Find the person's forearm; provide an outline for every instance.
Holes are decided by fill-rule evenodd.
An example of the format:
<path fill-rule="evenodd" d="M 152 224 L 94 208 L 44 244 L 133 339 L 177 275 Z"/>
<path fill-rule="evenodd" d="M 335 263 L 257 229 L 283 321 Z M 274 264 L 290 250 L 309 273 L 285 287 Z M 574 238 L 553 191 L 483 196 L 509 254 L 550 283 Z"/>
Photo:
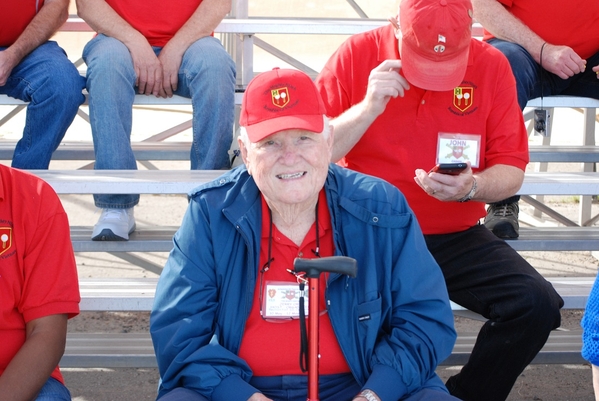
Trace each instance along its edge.
<path fill-rule="evenodd" d="M 514 195 L 520 188 L 522 184 L 524 176 L 524 172 L 519 168 L 512 166 L 499 164 L 491 167 L 481 172 L 473 175 L 477 182 L 477 189 L 473 200 L 489 203 L 500 201 Z"/>
<path fill-rule="evenodd" d="M 28 332 L 26 341 L 8 365 L 0 377 L 0 401 L 32 400 L 40 390 L 58 364 L 64 352 L 66 340 L 67 314 L 45 316 L 28 324 Z"/>
<path fill-rule="evenodd" d="M 130 49 L 135 46 L 135 43 L 143 42 L 149 46 L 143 35 L 135 29 L 126 21 L 109 5 L 103 0 L 76 0 L 78 14 L 95 32 L 117 39 L 122 42 Z"/>
<path fill-rule="evenodd" d="M 361 138 L 376 118 L 366 111 L 366 102 L 364 101 L 355 105 L 336 118 L 330 121 L 333 128 L 334 141 L 333 152 L 331 161 L 335 163 L 345 156 L 355 145 Z"/>
<path fill-rule="evenodd" d="M 5 51 L 10 53 L 13 59 L 15 60 L 14 65 L 18 64 L 22 59 L 42 44 L 48 41 L 53 34 L 64 24 L 68 17 L 68 10 L 69 0 L 46 0 L 41 9 L 13 44 L 6 49 Z"/>
<path fill-rule="evenodd" d="M 199 6 L 189 19 L 179 30 L 173 37 L 170 42 L 176 43 L 178 47 L 186 49 L 197 40 L 207 36 L 211 35 L 221 21 L 231 11 L 231 4 L 230 0 L 203 0 Z"/>
<path fill-rule="evenodd" d="M 474 18 L 487 30 L 497 38 L 516 43 L 525 48 L 532 56 L 536 62 L 540 62 L 540 53 L 542 45 L 545 41 L 522 22 L 505 9 L 503 5 L 496 0 L 473 0 Z"/>

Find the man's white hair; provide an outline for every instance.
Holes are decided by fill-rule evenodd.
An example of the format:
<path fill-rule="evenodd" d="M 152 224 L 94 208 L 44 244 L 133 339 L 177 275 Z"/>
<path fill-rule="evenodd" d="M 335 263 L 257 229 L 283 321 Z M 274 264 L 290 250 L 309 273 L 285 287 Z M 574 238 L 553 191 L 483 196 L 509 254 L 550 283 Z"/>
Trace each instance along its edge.
<path fill-rule="evenodd" d="M 239 137 L 242 141 L 246 148 L 249 148 L 250 142 L 247 132 L 246 128 L 242 126 L 241 126 L 239 130 Z M 328 139 L 330 135 L 330 130 L 329 119 L 327 116 L 323 115 L 323 130 L 321 134 L 323 135 L 325 139 Z"/>

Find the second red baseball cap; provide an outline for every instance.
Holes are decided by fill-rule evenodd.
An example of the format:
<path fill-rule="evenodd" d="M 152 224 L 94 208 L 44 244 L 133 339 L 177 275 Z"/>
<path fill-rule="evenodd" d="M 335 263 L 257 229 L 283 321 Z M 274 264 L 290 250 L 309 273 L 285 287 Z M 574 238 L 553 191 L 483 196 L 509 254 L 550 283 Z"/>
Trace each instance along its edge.
<path fill-rule="evenodd" d="M 399 19 L 400 19 L 402 72 L 409 82 L 423 89 L 438 91 L 444 91 L 451 90 L 460 84 L 464 77 L 468 62 L 471 34 L 472 18 L 473 12 L 470 0 L 402 0 L 400 4 Z"/>

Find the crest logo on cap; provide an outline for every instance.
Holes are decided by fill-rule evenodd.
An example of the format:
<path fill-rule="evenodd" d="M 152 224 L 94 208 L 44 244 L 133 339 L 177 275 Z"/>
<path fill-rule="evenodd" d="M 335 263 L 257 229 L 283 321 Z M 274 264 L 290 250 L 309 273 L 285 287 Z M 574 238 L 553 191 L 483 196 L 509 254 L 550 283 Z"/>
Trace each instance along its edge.
<path fill-rule="evenodd" d="M 472 106 L 473 102 L 473 97 L 474 87 L 454 87 L 453 105 L 459 110 L 463 112 Z"/>
<path fill-rule="evenodd" d="M 10 227 L 0 227 L 0 255 L 1 255 L 6 252 L 11 248 L 12 244 L 12 228 Z"/>
<path fill-rule="evenodd" d="M 286 86 L 282 88 L 276 89 L 271 90 L 272 103 L 276 106 L 282 108 L 286 106 L 289 102 L 289 92 Z"/>

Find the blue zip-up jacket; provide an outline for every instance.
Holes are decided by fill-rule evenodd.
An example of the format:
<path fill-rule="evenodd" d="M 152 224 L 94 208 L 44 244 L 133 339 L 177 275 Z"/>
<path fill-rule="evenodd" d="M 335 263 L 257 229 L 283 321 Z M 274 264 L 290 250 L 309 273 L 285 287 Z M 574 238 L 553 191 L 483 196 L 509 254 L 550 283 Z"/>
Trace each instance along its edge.
<path fill-rule="evenodd" d="M 327 281 L 326 300 L 331 323 L 349 367 L 359 384 L 376 392 L 383 401 L 399 399 L 424 387 L 434 387 L 442 391 L 446 388 L 434 372 L 437 365 L 451 353 L 456 337 L 449 300 L 442 273 L 428 250 L 416 219 L 399 190 L 385 181 L 331 164 L 325 184 L 326 197 L 332 221 L 335 253 L 357 259 L 358 273 L 356 278 L 331 274 Z M 191 192 L 189 206 L 180 228 L 174 238 L 174 247 L 158 282 L 150 327 L 161 378 L 159 397 L 177 387 L 193 389 L 211 400 L 245 401 L 257 390 L 248 383 L 252 375 L 252 369 L 237 355 L 253 300 L 258 271 L 262 215 L 260 192 L 243 165 Z"/>

